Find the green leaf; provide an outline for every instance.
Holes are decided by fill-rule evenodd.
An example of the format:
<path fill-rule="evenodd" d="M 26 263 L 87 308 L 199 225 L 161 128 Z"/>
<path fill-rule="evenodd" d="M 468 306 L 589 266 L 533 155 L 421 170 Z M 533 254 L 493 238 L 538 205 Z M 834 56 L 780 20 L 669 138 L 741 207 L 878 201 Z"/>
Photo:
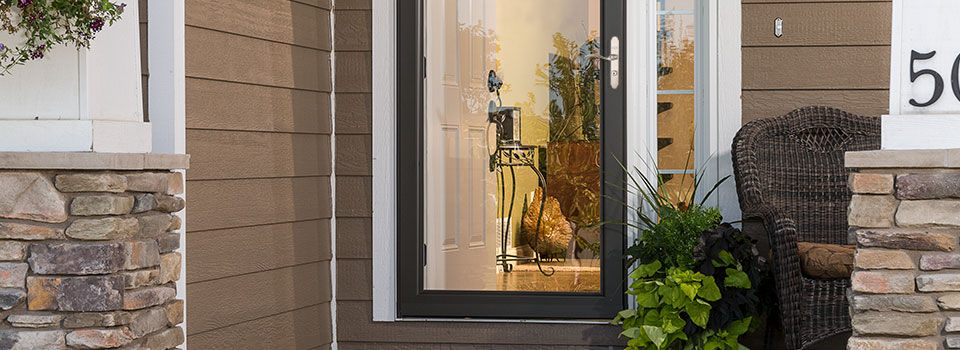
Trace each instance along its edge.
<path fill-rule="evenodd" d="M 688 303 L 685 308 L 685 310 L 690 317 L 693 323 L 703 328 L 705 328 L 708 320 L 711 307 L 710 305 L 705 303 L 698 301 Z"/>
<path fill-rule="evenodd" d="M 730 253 L 725 250 L 723 250 L 719 252 L 718 256 L 725 264 L 726 262 L 726 266 L 736 265 L 736 261 Z"/>
<path fill-rule="evenodd" d="M 630 277 L 636 279 L 648 277 L 654 275 L 662 266 L 659 260 L 654 261 L 654 262 L 640 266 L 630 274 Z"/>
<path fill-rule="evenodd" d="M 676 308 L 682 307 L 685 303 L 685 299 L 682 292 L 679 287 L 675 286 L 665 286 L 660 288 L 660 292 L 668 304 Z"/>
<path fill-rule="evenodd" d="M 699 287 L 697 284 L 691 283 L 681 283 L 680 286 L 681 291 L 690 299 L 692 300 L 696 297 Z"/>
<path fill-rule="evenodd" d="M 656 309 L 652 309 L 645 314 L 643 318 L 643 325 L 648 325 L 659 326 L 663 323 L 660 319 L 660 312 Z"/>
<path fill-rule="evenodd" d="M 666 335 L 661 328 L 654 326 L 650 326 L 644 325 L 643 330 L 649 339 L 659 348 L 663 344 L 666 339 Z"/>
<path fill-rule="evenodd" d="M 674 333 L 680 331 L 687 323 L 676 313 L 663 313 L 661 314 L 663 322 L 662 329 L 668 334 Z"/>
<path fill-rule="evenodd" d="M 739 320 L 731 322 L 730 326 L 726 329 L 728 333 L 735 338 L 739 337 L 741 335 L 746 333 L 749 329 L 752 317 L 746 317 L 746 318 Z"/>
<path fill-rule="evenodd" d="M 736 269 L 730 268 L 725 269 L 726 275 L 724 282 L 724 287 L 736 287 L 738 288 L 749 289 L 753 287 L 749 278 L 745 272 Z"/>
<path fill-rule="evenodd" d="M 707 276 L 703 281 L 703 285 L 698 292 L 698 296 L 706 300 L 711 301 L 715 301 L 719 300 L 722 296 L 717 285 L 713 276 Z"/>
<path fill-rule="evenodd" d="M 628 338 L 633 339 L 640 337 L 641 333 L 641 329 L 638 327 L 632 327 L 627 329 L 620 333 L 620 336 L 623 336 Z"/>
<path fill-rule="evenodd" d="M 644 308 L 655 308 L 659 306 L 660 302 L 659 298 L 657 294 L 652 292 L 650 293 L 641 293 L 637 294 L 636 300 L 638 305 Z"/>
<path fill-rule="evenodd" d="M 622 318 L 628 318 L 635 317 L 637 314 L 637 310 L 633 309 L 625 309 L 627 310 L 623 310 L 618 313 L 618 316 Z"/>

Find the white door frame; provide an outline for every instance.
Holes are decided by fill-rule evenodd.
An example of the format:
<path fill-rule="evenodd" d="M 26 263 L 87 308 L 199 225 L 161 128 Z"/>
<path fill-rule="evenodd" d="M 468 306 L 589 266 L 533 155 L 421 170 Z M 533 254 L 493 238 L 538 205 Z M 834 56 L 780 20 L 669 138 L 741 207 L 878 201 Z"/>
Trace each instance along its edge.
<path fill-rule="evenodd" d="M 373 77 L 377 78 L 373 85 L 373 238 L 373 321 L 397 321 L 396 258 L 396 157 L 395 153 L 396 77 L 395 45 L 396 25 L 396 3 L 390 0 L 374 0 L 372 5 L 373 19 Z M 711 136 L 705 145 L 698 145 L 698 149 L 714 155 L 706 169 L 713 173 L 706 176 L 717 179 L 718 174 L 732 174 L 730 150 L 733 137 L 741 124 L 741 5 L 739 1 L 721 1 L 699 0 L 703 4 L 705 25 L 709 28 L 706 48 L 710 50 L 701 72 L 706 71 L 704 112 L 697 111 L 705 120 L 699 122 Z M 627 116 L 627 166 L 645 167 L 640 156 L 647 149 L 656 149 L 656 40 L 655 1 L 632 1 L 627 4 Z M 735 221 L 741 219 L 733 179 L 729 179 L 709 203 L 720 207 L 726 221 Z M 511 322 L 535 322 L 539 320 L 511 320 Z M 635 205 L 637 199 L 629 198 Z"/>

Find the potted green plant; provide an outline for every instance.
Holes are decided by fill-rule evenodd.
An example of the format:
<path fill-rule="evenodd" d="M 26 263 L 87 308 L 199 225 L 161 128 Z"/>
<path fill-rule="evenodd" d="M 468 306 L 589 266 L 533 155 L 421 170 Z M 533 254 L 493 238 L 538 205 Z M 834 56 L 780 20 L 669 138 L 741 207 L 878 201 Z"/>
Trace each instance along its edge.
<path fill-rule="evenodd" d="M 728 178 L 723 178 L 712 187 L 699 203 L 695 201 L 697 189 L 701 184 L 703 173 L 699 173 L 683 198 L 673 198 L 659 190 L 664 180 L 658 176 L 653 181 L 636 168 L 635 174 L 628 173 L 627 191 L 643 199 L 643 208 L 631 208 L 638 220 L 624 224 L 640 230 L 641 236 L 626 249 L 626 262 L 628 266 L 638 265 L 629 272 L 631 281 L 626 292 L 635 300 L 636 307 L 620 311 L 612 322 L 624 328 L 621 335 L 627 338 L 628 349 L 743 349 L 739 342 L 739 337 L 758 325 L 759 315 L 763 312 L 757 289 L 763 273 L 763 262 L 750 238 L 729 224 L 722 223 L 719 209 L 704 206 L 704 201 Z"/>
<path fill-rule="evenodd" d="M 546 111 L 549 131 L 546 145 L 541 150 L 540 167 L 545 176 L 548 195 L 558 200 L 560 211 L 570 223 L 579 251 L 586 249 L 587 253 L 576 255 L 581 258 L 590 258 L 599 255 L 590 248 L 599 243 L 599 231 L 595 228 L 600 219 L 601 180 L 599 126 L 600 108 L 599 101 L 600 85 L 600 71 L 590 56 L 599 53 L 600 46 L 595 33 L 583 42 L 567 38 L 560 33 L 554 33 L 553 38 L 554 52 L 550 54 L 547 64 L 537 65 L 538 82 L 549 89 L 549 101 Z"/>

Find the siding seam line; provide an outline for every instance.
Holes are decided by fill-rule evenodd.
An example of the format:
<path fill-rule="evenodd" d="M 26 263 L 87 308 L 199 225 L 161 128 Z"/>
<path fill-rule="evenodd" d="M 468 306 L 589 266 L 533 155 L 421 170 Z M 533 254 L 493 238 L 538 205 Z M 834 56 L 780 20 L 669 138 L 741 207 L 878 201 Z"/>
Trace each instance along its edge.
<path fill-rule="evenodd" d="M 313 221 L 321 221 L 331 219 L 329 218 L 315 218 L 311 219 L 307 219 L 289 220 L 274 222 L 266 223 L 261 223 L 245 225 L 225 227 L 215 228 L 208 228 L 200 230 L 191 231 L 191 233 L 198 233 L 214 231 L 221 231 L 237 229 L 250 228 L 266 226 L 301 223 Z"/>
<path fill-rule="evenodd" d="M 291 90 L 309 92 L 328 94 L 332 92 L 333 88 L 331 85 L 330 90 L 319 90 L 307 88 L 287 86 L 275 85 L 253 82 L 232 80 L 194 75 L 187 74 L 185 77 L 186 80 L 195 79 L 216 82 L 231 83 L 270 88 Z"/>
<path fill-rule="evenodd" d="M 188 337 L 193 336 L 199 335 L 223 329 L 243 324 L 281 315 L 294 312 L 324 304 L 326 302 L 321 302 L 294 308 L 289 310 L 279 312 L 258 317 L 250 319 L 213 328 L 196 333 L 187 334 Z"/>
<path fill-rule="evenodd" d="M 295 131 L 267 130 L 236 129 L 219 128 L 201 127 L 192 127 L 190 128 L 186 128 L 186 130 L 195 131 L 203 131 L 226 132 L 258 133 L 269 134 L 301 135 L 310 135 L 317 136 L 332 135 L 329 131 L 321 132 Z"/>
<path fill-rule="evenodd" d="M 324 262 L 329 262 L 331 259 L 322 259 L 318 260 L 296 263 L 288 265 L 275 267 L 262 270 L 242 272 L 232 275 L 216 277 L 206 279 L 187 282 L 188 285 L 212 282 L 237 277 L 242 277 L 261 273 L 272 272 L 286 269 L 290 269 L 313 264 L 321 264 Z"/>
<path fill-rule="evenodd" d="M 331 176 L 320 173 L 311 175 L 308 174 L 304 175 L 289 175 L 267 176 L 234 177 L 214 178 L 196 178 L 189 181 L 195 182 L 216 181 L 246 180 L 264 180 L 287 179 L 294 179 L 317 178 L 327 178 Z"/>
<path fill-rule="evenodd" d="M 257 40 L 272 43 L 285 45 L 329 53 L 332 50 L 323 48 L 312 47 L 300 44 L 259 37 L 248 34 L 244 34 L 225 30 L 202 26 L 194 24 L 190 24 L 185 27 L 205 30 L 219 33 Z"/>

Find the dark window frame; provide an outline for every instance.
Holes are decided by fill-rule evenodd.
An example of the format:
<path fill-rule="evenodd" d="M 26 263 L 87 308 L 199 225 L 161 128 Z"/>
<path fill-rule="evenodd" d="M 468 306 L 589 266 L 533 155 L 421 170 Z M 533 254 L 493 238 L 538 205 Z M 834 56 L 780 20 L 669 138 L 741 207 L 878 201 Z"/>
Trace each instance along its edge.
<path fill-rule="evenodd" d="M 397 5 L 396 67 L 397 71 L 397 204 L 397 315 L 402 318 L 427 317 L 441 318 L 608 319 L 627 306 L 624 291 L 625 273 L 622 257 L 626 241 L 624 226 L 609 223 L 603 227 L 601 293 L 466 291 L 446 291 L 424 290 L 423 275 L 424 252 L 423 247 L 424 207 L 423 188 L 423 96 L 425 64 L 423 57 L 423 0 L 398 0 Z M 606 222 L 625 222 L 626 210 L 618 201 L 624 201 L 625 195 L 620 187 L 625 175 L 620 164 L 626 157 L 626 115 L 625 110 L 626 80 L 625 0 L 620 0 L 602 0 L 601 52 L 607 53 L 610 38 L 618 35 L 620 42 L 620 87 L 615 90 L 609 87 L 609 61 L 602 61 L 603 89 L 601 128 L 603 182 L 603 196 L 601 211 Z"/>

